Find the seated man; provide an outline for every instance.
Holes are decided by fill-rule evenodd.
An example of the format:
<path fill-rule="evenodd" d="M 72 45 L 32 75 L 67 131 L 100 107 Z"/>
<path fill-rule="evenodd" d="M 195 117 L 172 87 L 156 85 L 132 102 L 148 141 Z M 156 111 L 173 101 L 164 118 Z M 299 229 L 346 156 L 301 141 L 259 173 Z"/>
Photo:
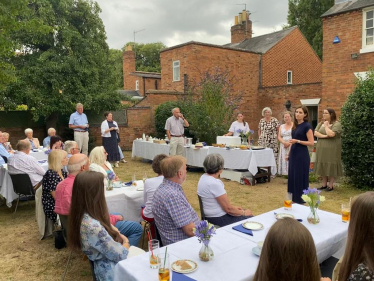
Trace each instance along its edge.
<path fill-rule="evenodd" d="M 161 162 L 161 171 L 164 176 L 164 180 L 154 193 L 152 207 L 152 212 L 154 216 L 155 222 L 161 237 L 164 246 L 180 241 L 193 236 L 193 229 L 199 221 L 197 214 L 187 200 L 182 188 L 181 184 L 185 181 L 187 172 L 186 167 L 186 159 L 180 156 L 173 156 L 165 159 Z"/>
<path fill-rule="evenodd" d="M 64 149 L 68 154 L 67 158 L 68 156 L 69 160 L 71 156 L 79 153 L 80 152 L 79 149 L 77 142 L 73 141 L 65 141 L 64 145 Z"/>
<path fill-rule="evenodd" d="M 160 185 L 163 181 L 164 177 L 162 173 L 160 165 L 162 160 L 168 157 L 167 155 L 163 154 L 159 154 L 154 157 L 152 164 L 152 168 L 153 170 L 158 176 L 146 180 L 144 184 L 144 198 L 145 206 L 141 211 L 141 215 L 143 219 L 151 223 L 155 220 L 153 218 L 152 207 L 153 195 L 156 190 Z M 151 228 L 152 233 L 152 237 L 155 237 L 155 233 L 153 225 Z"/>
<path fill-rule="evenodd" d="M 27 140 L 20 140 L 16 146 L 17 151 L 9 158 L 8 163 L 8 170 L 9 174 L 28 174 L 30 178 L 31 182 L 35 189 L 39 187 L 44 175 L 46 172 L 41 166 L 35 158 L 29 155 L 31 148 L 31 143 Z"/>
<path fill-rule="evenodd" d="M 43 147 L 45 148 L 50 147 L 50 141 L 51 137 L 56 135 L 56 130 L 53 128 L 49 128 L 48 131 L 48 135 L 43 141 Z"/>
<path fill-rule="evenodd" d="M 83 154 L 74 154 L 69 160 L 67 168 L 69 172 L 67 178 L 62 181 L 57 185 L 55 193 L 55 206 L 54 213 L 62 215 L 69 215 L 72 195 L 72 192 L 74 180 L 77 174 L 83 171 L 88 171 L 90 166 L 89 160 L 87 156 Z M 123 220 L 123 216 L 119 214 L 110 214 L 110 220 L 111 224 L 115 226 L 121 234 L 125 235 L 130 241 L 130 245 L 134 246 L 138 246 L 140 238 L 142 234 L 142 228 L 140 224 L 136 222 L 126 221 Z"/>

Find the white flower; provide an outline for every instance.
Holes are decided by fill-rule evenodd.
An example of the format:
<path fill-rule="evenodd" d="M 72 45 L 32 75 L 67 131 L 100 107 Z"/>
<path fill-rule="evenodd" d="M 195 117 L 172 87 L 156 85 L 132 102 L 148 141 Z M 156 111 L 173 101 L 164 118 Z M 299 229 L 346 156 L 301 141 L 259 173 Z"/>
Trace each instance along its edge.
<path fill-rule="evenodd" d="M 310 203 L 311 202 L 311 198 L 310 197 L 306 195 L 302 195 L 301 197 L 306 203 Z"/>
<path fill-rule="evenodd" d="M 319 202 L 324 202 L 325 200 L 325 196 L 320 196 L 319 200 L 321 201 Z"/>

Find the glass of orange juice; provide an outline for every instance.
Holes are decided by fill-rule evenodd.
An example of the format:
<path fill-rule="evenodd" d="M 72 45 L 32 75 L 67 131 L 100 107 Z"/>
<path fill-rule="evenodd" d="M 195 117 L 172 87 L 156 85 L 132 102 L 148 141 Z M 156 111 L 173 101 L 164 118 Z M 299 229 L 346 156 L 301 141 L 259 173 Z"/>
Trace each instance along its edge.
<path fill-rule="evenodd" d="M 148 242 L 148 249 L 149 255 L 150 267 L 154 269 L 157 268 L 158 268 L 158 263 L 157 256 L 159 253 L 159 242 L 157 239 L 153 239 L 149 241 Z"/>
<path fill-rule="evenodd" d="M 350 204 L 342 204 L 341 212 L 342 214 L 342 222 L 348 223 L 350 219 Z"/>
<path fill-rule="evenodd" d="M 170 279 L 170 265 L 169 254 L 161 253 L 157 256 L 158 258 L 158 273 L 159 281 L 169 281 Z"/>
<path fill-rule="evenodd" d="M 286 210 L 292 210 L 292 193 L 287 193 L 285 197 L 284 204 L 285 211 Z"/>

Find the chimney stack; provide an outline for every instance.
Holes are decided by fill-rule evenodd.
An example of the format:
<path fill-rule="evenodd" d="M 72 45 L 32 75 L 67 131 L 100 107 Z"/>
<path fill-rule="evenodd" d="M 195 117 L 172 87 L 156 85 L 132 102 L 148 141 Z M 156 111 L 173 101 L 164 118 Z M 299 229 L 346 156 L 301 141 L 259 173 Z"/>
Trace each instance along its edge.
<path fill-rule="evenodd" d="M 129 45 L 125 47 L 125 51 L 123 53 L 123 67 L 124 85 L 124 89 L 127 90 L 133 89 L 136 86 L 134 85 L 130 85 L 131 81 L 131 79 L 129 79 L 129 73 L 134 72 L 136 71 L 135 56 L 135 54 L 133 50 L 131 45 Z"/>
<path fill-rule="evenodd" d="M 235 16 L 235 25 L 231 27 L 231 43 L 238 43 L 246 39 L 248 39 L 252 38 L 252 23 L 249 19 L 249 17 L 250 13 L 244 10 L 238 15 L 240 16 Z"/>

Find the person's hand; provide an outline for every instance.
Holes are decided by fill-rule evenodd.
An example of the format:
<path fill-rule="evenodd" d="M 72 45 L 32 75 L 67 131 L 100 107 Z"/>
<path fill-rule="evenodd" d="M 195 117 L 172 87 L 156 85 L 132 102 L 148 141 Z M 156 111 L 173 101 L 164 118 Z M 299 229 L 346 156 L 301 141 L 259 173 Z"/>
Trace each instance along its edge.
<path fill-rule="evenodd" d="M 285 156 L 285 160 L 288 161 L 289 160 L 289 156 L 287 156 L 289 155 Z"/>
<path fill-rule="evenodd" d="M 117 181 L 119 181 L 119 177 L 117 175 L 114 180 Z"/>
<path fill-rule="evenodd" d="M 116 215 L 116 216 L 119 221 L 123 221 L 124 219 L 122 215 Z"/>
<path fill-rule="evenodd" d="M 331 281 L 331 279 L 329 278 L 323 277 L 322 276 L 321 281 Z"/>
<path fill-rule="evenodd" d="M 250 211 L 252 210 L 247 209 L 246 211 L 245 209 L 244 216 L 253 216 L 252 212 Z"/>
<path fill-rule="evenodd" d="M 326 121 L 323 123 L 325 127 L 328 127 L 330 125 L 329 122 L 330 121 Z"/>
<path fill-rule="evenodd" d="M 179 113 L 179 117 L 183 119 L 184 119 L 184 117 L 182 113 Z"/>
<path fill-rule="evenodd" d="M 122 239 L 123 243 L 122 244 L 125 248 L 129 249 L 130 246 L 128 238 L 120 233 L 119 235 Z"/>
<path fill-rule="evenodd" d="M 86 126 L 84 125 L 79 125 L 78 127 L 82 129 L 86 129 Z"/>
<path fill-rule="evenodd" d="M 291 144 L 286 142 L 284 144 L 285 149 L 286 148 L 290 147 Z"/>
<path fill-rule="evenodd" d="M 119 233 L 119 235 L 123 235 L 121 234 L 120 234 L 119 230 L 113 225 L 111 225 L 112 230 L 114 230 L 114 231 Z"/>
<path fill-rule="evenodd" d="M 290 141 L 289 139 L 289 143 L 294 144 L 298 142 L 299 141 L 295 139 L 291 139 Z"/>

